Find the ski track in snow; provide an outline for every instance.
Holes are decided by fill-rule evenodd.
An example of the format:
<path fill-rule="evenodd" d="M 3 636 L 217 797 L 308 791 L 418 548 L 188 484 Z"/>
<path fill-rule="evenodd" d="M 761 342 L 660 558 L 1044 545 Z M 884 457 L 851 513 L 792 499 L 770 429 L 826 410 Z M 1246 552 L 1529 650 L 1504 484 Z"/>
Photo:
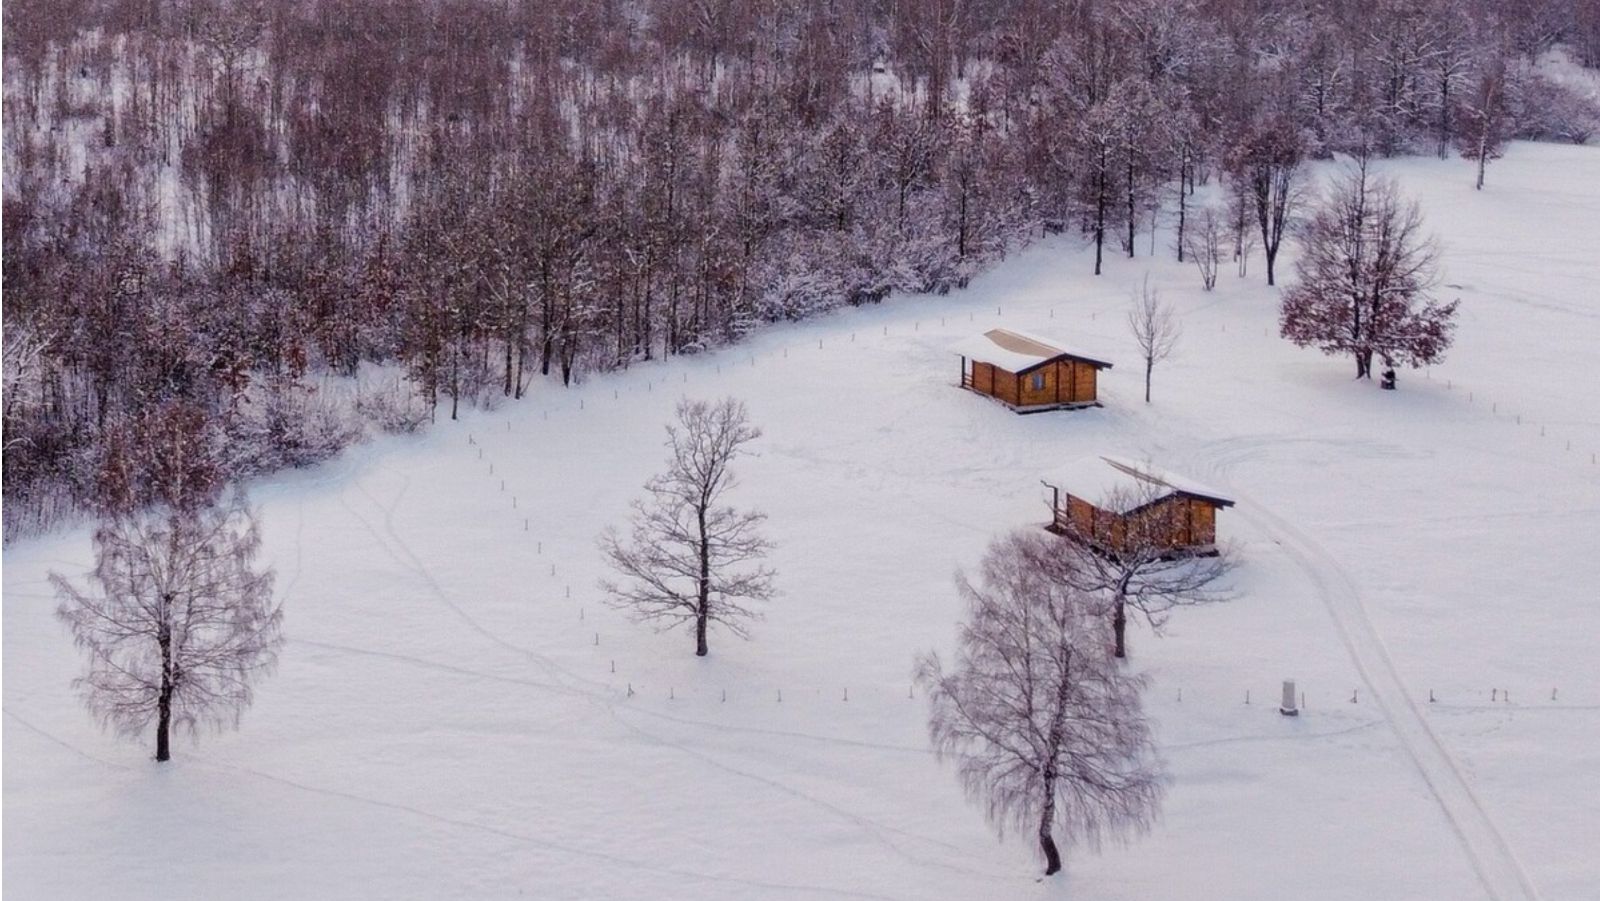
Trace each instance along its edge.
<path fill-rule="evenodd" d="M 702 881 L 730 884 L 795 893 L 869 899 L 880 901 L 901 901 L 896 896 L 811 884 L 770 882 L 647 863 L 628 857 L 597 851 L 533 836 L 465 819 L 434 813 L 411 805 L 362 796 L 352 792 L 309 785 L 244 766 L 220 764 L 199 760 L 190 760 L 192 766 L 227 773 L 240 773 L 305 792 L 405 813 L 454 827 L 483 832 L 552 851 L 595 859 L 619 866 Z"/>
<path fill-rule="evenodd" d="M 664 713 L 647 707 L 625 707 L 627 712 L 678 724 L 733 734 L 761 735 L 784 739 L 797 739 L 823 744 L 926 756 L 934 754 L 931 748 L 860 740 L 799 731 L 733 725 Z M 532 687 L 585 699 L 596 698 L 593 694 L 561 685 L 478 670 L 405 654 L 305 639 L 293 639 L 295 644 L 344 654 L 382 659 L 469 678 Z"/>
<path fill-rule="evenodd" d="M 52 743 L 72 753 L 89 761 L 114 770 L 126 771 L 132 768 L 124 764 L 102 758 L 82 749 L 23 718 L 8 707 L 3 710 L 4 715 L 23 727 Z"/>
<path fill-rule="evenodd" d="M 662 749 L 663 757 L 681 755 L 685 762 L 673 763 L 678 775 L 750 784 L 752 805 L 791 806 L 799 812 L 792 818 L 812 831 L 822 829 L 841 834 L 851 843 L 874 846 L 873 855 L 891 876 L 876 886 L 885 895 L 857 889 L 845 871 L 798 869 L 791 873 L 769 874 L 739 860 L 701 860 L 683 856 L 632 859 L 616 853 L 609 843 L 518 820 L 514 803 L 492 803 L 488 808 L 457 808 L 452 803 L 413 806 L 405 792 L 349 785 L 340 770 L 320 770 L 315 777 L 288 769 L 287 776 L 273 775 L 278 765 L 259 767 L 256 759 L 204 760 L 188 755 L 180 757 L 186 766 L 258 781 L 292 797 L 295 792 L 328 799 L 330 804 L 362 805 L 383 815 L 407 817 L 459 832 L 461 842 L 476 834 L 530 849 L 524 853 L 583 858 L 649 877 L 666 875 L 697 883 L 705 892 L 719 884 L 733 896 L 892 898 L 927 894 L 960 897 L 1019 897 L 1036 881 L 1004 870 L 982 848 L 939 840 L 937 829 L 891 803 L 871 804 L 848 793 L 861 784 L 825 776 L 818 779 L 769 752 L 804 741 L 873 766 L 913 766 L 930 748 L 718 721 L 713 708 L 674 707 L 691 715 L 668 712 L 663 702 L 623 696 L 618 677 L 592 678 L 604 670 L 584 663 L 583 655 L 567 656 L 547 636 L 527 631 L 543 614 L 561 613 L 486 597 L 453 565 L 458 548 L 430 544 L 432 522 L 402 515 L 427 506 L 428 516 L 442 511 L 427 505 L 430 490 L 426 468 L 405 456 L 397 469 L 378 469 L 376 478 L 359 478 L 374 471 L 364 456 L 348 453 L 311 474 L 289 478 L 258 496 L 298 500 L 298 520 L 293 529 L 291 554 L 283 562 L 294 567 L 280 589 L 283 596 L 303 592 L 315 569 L 302 572 L 307 527 L 318 524 L 315 511 L 308 522 L 306 500 L 315 490 L 330 506 L 342 507 L 366 534 L 354 530 L 356 545 L 370 544 L 392 563 L 403 596 L 393 601 L 437 625 L 452 644 L 428 644 L 426 651 L 397 638 L 393 647 L 358 647 L 346 642 L 388 644 L 379 638 L 315 631 L 316 639 L 289 638 L 335 671 L 343 667 L 397 667 L 377 674 L 432 687 L 444 680 L 530 704 L 556 704 L 560 714 L 576 713 L 611 740 L 635 738 L 641 745 Z M 1265 502 L 1284 512 L 1282 517 L 1242 493 L 1234 514 L 1249 539 L 1273 543 L 1283 554 L 1284 585 L 1298 588 L 1303 582 L 1316 593 L 1339 638 L 1331 641 L 1315 604 L 1302 610 L 1314 621 L 1317 650 L 1346 671 L 1341 657 L 1349 656 L 1360 683 L 1379 710 L 1337 718 L 1338 726 L 1326 730 L 1286 733 L 1264 729 L 1259 735 L 1238 727 L 1237 722 L 1202 722 L 1201 739 L 1162 745 L 1163 751 L 1205 758 L 1215 746 L 1247 763 L 1273 759 L 1271 756 L 1248 757 L 1250 747 L 1306 741 L 1306 745 L 1285 744 L 1292 751 L 1314 747 L 1309 743 L 1339 744 L 1338 736 L 1381 734 L 1392 729 L 1396 739 L 1383 736 L 1384 751 L 1399 745 L 1404 758 L 1393 758 L 1394 774 L 1410 789 L 1408 758 L 1443 816 L 1442 823 L 1425 813 L 1430 805 L 1419 785 L 1414 807 L 1427 822 L 1426 846 L 1444 860 L 1426 862 L 1428 875 L 1462 881 L 1430 883 L 1410 893 L 1393 888 L 1368 893 L 1378 897 L 1473 897 L 1475 880 L 1490 901 L 1541 901 L 1539 891 L 1463 768 L 1439 736 L 1452 734 L 1442 717 L 1474 736 L 1504 733 L 1501 742 L 1516 740 L 1514 714 L 1564 711 L 1538 721 L 1588 725 L 1600 705 L 1547 702 L 1519 689 L 1519 704 L 1420 703 L 1409 694 L 1377 624 L 1391 612 L 1375 606 L 1376 623 L 1366 607 L 1384 597 L 1375 574 L 1365 591 L 1351 573 L 1318 538 L 1340 548 L 1350 529 L 1394 525 L 1392 519 L 1369 520 L 1363 512 L 1343 520 L 1318 520 L 1314 536 L 1285 520 L 1295 512 L 1291 503 L 1306 503 L 1302 497 L 1260 492 Z M 902 395 L 902 402 L 871 422 L 872 433 L 848 433 L 842 440 L 774 434 L 762 451 L 788 468 L 900 499 L 912 517 L 937 523 L 944 533 L 987 535 L 983 520 L 952 515 L 906 487 L 937 478 L 961 490 L 1017 498 L 1026 488 L 1015 474 L 1028 465 L 1043 443 L 991 442 L 985 457 L 969 460 L 953 454 L 927 463 L 909 455 L 892 466 L 874 465 L 872 454 L 886 438 L 901 430 L 914 432 L 923 405 L 944 404 L 949 385 L 943 381 L 922 381 Z M 1165 410 L 1160 421 L 1114 405 L 1096 413 L 1090 429 L 1102 436 L 1097 440 L 1140 442 L 1139 452 L 1161 453 L 1197 475 L 1227 485 L 1229 476 L 1247 464 L 1271 465 L 1278 450 L 1295 447 L 1297 462 L 1314 467 L 1335 457 L 1411 461 L 1421 464 L 1436 456 L 1426 443 L 1356 440 L 1319 420 L 1285 416 L 1300 426 L 1282 430 L 1270 415 L 1287 404 L 1275 398 L 1257 398 L 1268 409 L 1253 420 L 1243 420 L 1244 434 L 1205 441 L 1208 429 L 1179 407 Z M 926 311 L 905 306 L 896 314 L 856 313 L 857 319 L 823 318 L 795 326 L 785 335 L 757 338 L 752 346 L 729 352 L 774 361 L 780 349 L 772 342 L 792 340 L 782 358 L 786 377 L 802 378 L 802 352 L 815 343 L 818 359 L 840 361 L 846 351 L 882 355 L 889 350 L 936 371 L 945 338 L 946 313 L 953 326 L 968 311 L 967 323 L 1008 321 L 1014 314 L 1009 294 L 1004 298 L 1006 321 L 994 302 Z M 1578 283 L 1587 271 L 1584 254 L 1472 248 L 1471 253 L 1453 253 L 1452 287 L 1501 308 L 1514 306 L 1536 321 L 1585 328 L 1600 319 Z M 1563 404 L 1543 403 L 1537 394 L 1501 393 L 1489 383 L 1467 384 L 1456 369 L 1456 390 L 1497 391 L 1498 409 L 1487 393 L 1478 407 L 1440 406 L 1435 411 L 1442 423 L 1507 427 L 1514 404 L 1533 425 L 1596 427 L 1586 408 L 1567 394 Z M 79 737 L 78 744 L 61 737 L 81 734 L 48 718 L 51 710 L 28 692 L 13 690 L 2 713 L 21 735 L 35 736 L 111 773 L 102 777 L 120 782 L 143 777 L 149 768 L 94 753 L 100 745 Z M 1086 280 L 1063 282 L 1079 292 L 1059 320 L 1054 307 L 1032 295 L 1017 298 L 1023 325 L 1046 332 L 1120 319 L 1125 297 Z M 1529 828 L 1528 813 L 1510 805 L 1500 812 L 1506 828 L 1523 846 L 1552 896 L 1575 884 L 1578 897 L 1587 897 L 1582 861 L 1566 865 L 1578 876 L 1545 871 L 1551 857 L 1545 838 Z M 1239 292 L 1219 291 L 1214 297 L 1186 291 L 1185 317 L 1233 335 L 1241 327 L 1254 338 L 1255 325 L 1269 324 L 1242 318 L 1235 301 Z M 1579 528 L 1598 508 L 1573 503 L 1550 511 L 1503 505 L 1494 512 L 1474 512 L 1472 521 L 1522 522 L 1573 519 Z M 969 445 L 982 445 L 991 437 L 994 421 L 982 416 L 950 417 L 946 438 Z M 486 516 L 491 509 L 503 508 L 507 494 L 463 487 L 460 503 Z M 42 579 L 9 580 L 8 596 L 42 602 L 53 599 Z M 1588 212 L 1592 204 L 1564 202 L 1565 193 L 1537 192 L 1539 206 Z M 1405 521 L 1415 524 L 1458 524 L 1466 517 L 1457 514 L 1409 513 Z M 658 392 L 677 388 L 677 371 L 653 374 L 644 389 Z M 546 413 L 553 418 L 582 408 L 583 395 L 559 400 Z M 1553 279 L 1560 283 L 1561 291 L 1523 291 L 1528 278 Z M 918 871 L 935 871 L 933 892 L 901 879 Z M 1123 881 L 1118 897 L 1159 897 L 1157 893 L 1141 893 L 1138 880 Z M 423 464 L 440 462 L 451 451 L 442 443 L 427 447 Z M 44 555 L 33 561 L 41 565 L 55 563 L 64 569 L 82 569 L 82 560 L 55 560 Z M 47 617 L 51 606 L 42 603 L 18 606 L 17 613 Z M 506 486 L 527 502 L 542 490 L 524 483 Z M 1440 825 L 1448 825 L 1466 860 L 1455 859 Z M 709 375 L 709 360 L 701 369 L 682 372 L 684 385 Z M 1376 818 L 1386 808 L 1376 805 L 1363 813 L 1374 816 L 1378 839 L 1391 839 Z M 47 851 L 60 855 L 76 837 L 67 833 Z M 1580 453 L 1558 460 L 1579 460 L 1594 453 L 1591 445 L 1567 449 Z M 1248 877 L 1234 885 L 1233 897 L 1251 895 Z M 1355 894 L 1353 885 L 1338 886 L 1323 898 Z M 922 827 L 926 835 L 891 825 L 873 817 Z M 1117 886 L 1118 874 L 1103 871 L 1092 877 Z M 1247 872 L 1254 861 L 1230 861 L 1230 870 Z M 62 771 L 85 780 L 85 769 L 75 763 Z M 832 721 L 804 720 L 799 725 L 827 729 Z M 731 357 L 716 367 L 718 375 L 739 363 Z M 1295 897 L 1300 891 L 1278 887 L 1275 897 Z M 517 482 L 515 467 L 494 468 Z M 1471 742 L 1456 745 L 1466 755 L 1476 753 Z M 519 414 L 527 422 L 538 416 L 537 408 Z M 621 382 L 624 391 L 638 391 L 639 383 Z M 1247 811 L 1253 823 L 1265 809 Z M 1556 461 L 1540 456 L 1536 460 L 1554 467 Z M 1213 853 L 1223 846 L 1195 845 Z M 537 589 L 539 600 L 553 578 Z M 607 730 L 603 714 L 618 725 Z M 1396 840 L 1415 840 L 1415 835 L 1391 836 Z M 1090 327 L 1103 340 L 1107 329 Z M 1026 274 L 1033 281 L 1049 274 Z"/>
<path fill-rule="evenodd" d="M 1313 538 L 1236 490 L 1236 513 L 1285 551 L 1316 589 L 1370 695 L 1374 698 L 1456 834 L 1488 897 L 1496 901 L 1539 901 L 1541 896 L 1450 752 L 1435 734 L 1406 688 L 1362 600 L 1359 589 L 1344 567 Z M 1211 455 L 1203 454 L 1197 469 L 1227 486 L 1227 472 L 1239 459 L 1226 451 L 1262 442 L 1216 442 Z"/>
<path fill-rule="evenodd" d="M 351 482 L 364 498 L 383 513 L 384 525 L 383 534 L 341 496 L 340 503 L 362 525 L 388 557 L 428 586 L 429 593 L 453 612 L 470 629 L 500 647 L 511 651 L 542 668 L 556 682 L 548 683 L 512 679 L 401 655 L 328 645 L 321 645 L 329 649 L 390 657 L 431 668 L 538 687 L 578 697 L 600 708 L 621 726 L 650 743 L 690 756 L 710 767 L 813 805 L 858 827 L 883 846 L 912 865 L 934 867 L 990 880 L 1015 881 L 1015 875 L 989 871 L 981 871 L 912 853 L 890 838 L 888 833 L 938 848 L 943 853 L 961 853 L 965 850 L 956 845 L 893 826 L 887 825 L 770 777 L 732 766 L 698 749 L 650 731 L 627 719 L 603 684 L 574 673 L 526 647 L 509 642 L 481 624 L 448 596 L 448 592 L 400 535 L 392 520 L 411 481 L 407 478 L 390 503 L 386 506 L 357 479 Z M 642 711 L 684 723 L 706 726 L 716 725 Z M 811 739 L 830 741 L 824 737 L 807 735 Z M 566 684 L 568 679 L 588 688 Z M 301 642 L 313 647 L 319 643 Z"/>

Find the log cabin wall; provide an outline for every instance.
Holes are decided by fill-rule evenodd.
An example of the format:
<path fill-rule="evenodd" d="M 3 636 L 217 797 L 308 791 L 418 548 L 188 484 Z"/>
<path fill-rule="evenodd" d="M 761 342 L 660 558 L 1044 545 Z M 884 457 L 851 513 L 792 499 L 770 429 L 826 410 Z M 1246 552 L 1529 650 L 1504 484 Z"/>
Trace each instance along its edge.
<path fill-rule="evenodd" d="M 1058 394 L 1057 402 L 1073 402 L 1077 394 L 1077 389 L 1074 372 L 1074 362 L 1070 360 L 1060 360 L 1050 367 L 1052 371 L 1052 377 L 1057 387 Z"/>
<path fill-rule="evenodd" d="M 1021 406 L 1029 406 L 1062 403 L 1093 403 L 1097 401 L 1097 368 L 1086 362 L 1074 360 L 1062 360 L 1020 376 L 1019 394 L 1020 402 L 1012 401 Z"/>
<path fill-rule="evenodd" d="M 1216 508 L 1213 504 L 1192 497 L 1189 501 L 1189 517 L 1190 543 L 1198 545 L 1208 545 L 1215 544 L 1216 536 L 1215 530 Z"/>
<path fill-rule="evenodd" d="M 1190 536 L 1190 499 L 1180 496 L 1169 496 L 1130 514 L 1128 518 L 1137 519 L 1139 530 L 1155 544 L 1173 547 L 1187 546 L 1194 543 Z"/>
<path fill-rule="evenodd" d="M 997 367 L 993 367 L 993 388 L 992 395 L 1014 406 L 1021 405 L 1020 397 L 1021 393 L 1020 389 L 1023 379 L 1022 377 Z"/>
<path fill-rule="evenodd" d="M 1054 404 L 1065 399 L 1064 395 L 1057 395 L 1058 379 L 1058 364 L 1040 368 L 1020 376 L 1020 405 L 1025 406 Z"/>
<path fill-rule="evenodd" d="M 1081 535 L 1092 535 L 1095 524 L 1095 516 L 1096 510 L 1092 505 L 1079 498 L 1067 496 L 1067 509 L 1063 524 L 1069 526 Z"/>
<path fill-rule="evenodd" d="M 1207 501 L 1196 498 L 1177 496 L 1170 497 L 1128 515 L 1119 515 L 1099 509 L 1077 497 L 1061 493 L 1062 507 L 1056 511 L 1056 526 L 1062 529 L 1070 529 L 1080 535 L 1090 536 L 1092 541 L 1114 550 L 1121 550 L 1128 539 L 1129 526 L 1134 524 L 1139 532 L 1155 536 L 1159 543 L 1172 547 L 1205 547 L 1215 544 L 1215 506 Z"/>
<path fill-rule="evenodd" d="M 974 390 L 990 395 L 994 395 L 995 385 L 995 367 L 987 363 L 973 361 L 972 368 L 971 386 Z"/>
<path fill-rule="evenodd" d="M 1023 374 L 1013 373 L 992 364 L 976 361 L 971 362 L 970 386 L 973 390 L 996 398 L 1017 407 L 1029 407 L 1068 403 L 1097 403 L 1097 368 L 1084 361 L 1065 359 Z"/>
<path fill-rule="evenodd" d="M 1073 360 L 1064 362 L 1058 365 L 1070 368 L 1070 383 L 1073 391 L 1065 399 L 1074 402 L 1091 403 L 1097 401 L 1097 368 L 1085 362 Z"/>

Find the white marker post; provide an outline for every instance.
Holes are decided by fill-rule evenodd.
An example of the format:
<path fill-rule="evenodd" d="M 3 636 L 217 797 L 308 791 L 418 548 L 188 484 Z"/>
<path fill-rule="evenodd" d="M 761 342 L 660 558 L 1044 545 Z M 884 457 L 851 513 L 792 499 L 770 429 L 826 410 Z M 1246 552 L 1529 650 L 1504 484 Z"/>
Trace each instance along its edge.
<path fill-rule="evenodd" d="M 1298 709 L 1295 681 L 1287 678 L 1283 683 L 1280 713 L 1285 716 L 1299 716 L 1299 707 Z"/>

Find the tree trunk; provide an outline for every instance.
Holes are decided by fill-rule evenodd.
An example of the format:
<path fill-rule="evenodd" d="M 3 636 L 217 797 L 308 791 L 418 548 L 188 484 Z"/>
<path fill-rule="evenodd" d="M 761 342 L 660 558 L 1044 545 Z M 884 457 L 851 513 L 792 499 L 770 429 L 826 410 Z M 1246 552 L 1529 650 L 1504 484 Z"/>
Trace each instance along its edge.
<path fill-rule="evenodd" d="M 1103 251 L 1106 209 L 1107 203 L 1105 178 L 1103 171 L 1098 177 L 1096 207 L 1095 242 L 1095 265 L 1094 274 L 1098 276 L 1102 271 Z"/>
<path fill-rule="evenodd" d="M 162 679 L 158 697 L 158 708 L 156 761 L 163 762 L 170 760 L 169 738 L 171 719 L 171 702 L 173 694 L 171 640 L 170 634 L 163 628 L 158 637 L 162 661 Z"/>
<path fill-rule="evenodd" d="M 541 261 L 541 320 L 540 375 L 549 376 L 553 353 L 553 322 L 554 314 L 552 293 L 553 289 L 553 277 L 549 270 L 549 263 Z"/>
<path fill-rule="evenodd" d="M 454 347 L 451 354 L 451 395 L 452 399 L 451 412 L 451 421 L 458 420 L 460 387 L 459 366 L 461 352 L 459 347 Z"/>
<path fill-rule="evenodd" d="M 1115 602 L 1113 619 L 1114 635 L 1114 656 L 1120 659 L 1126 657 L 1126 643 L 1125 636 L 1127 619 L 1125 600 L 1119 596 Z"/>
<path fill-rule="evenodd" d="M 1039 838 L 1040 846 L 1046 860 L 1045 875 L 1053 875 L 1061 870 L 1061 857 L 1052 836 L 1051 822 L 1053 818 L 1054 799 L 1053 790 L 1047 799 L 1044 812 L 1042 814 L 1039 829 Z"/>
<path fill-rule="evenodd" d="M 707 632 L 709 613 L 709 588 L 710 564 L 709 541 L 707 533 L 706 508 L 703 504 L 697 511 L 699 533 L 698 550 L 699 554 L 698 603 L 696 619 L 696 628 L 697 656 L 708 656 Z"/>
<path fill-rule="evenodd" d="M 1128 184 L 1127 203 L 1128 229 L 1128 243 L 1127 254 L 1130 259 L 1135 256 L 1136 216 L 1135 178 L 1133 167 L 1130 163 L 1127 173 Z"/>
<path fill-rule="evenodd" d="M 1056 801 L 1055 788 L 1059 775 L 1057 768 L 1059 756 L 1062 752 L 1064 727 L 1070 684 L 1068 670 L 1062 672 L 1057 688 L 1055 704 L 1047 737 L 1047 756 L 1043 762 L 1041 777 L 1043 794 L 1039 830 L 1039 842 L 1046 859 L 1045 875 L 1052 875 L 1062 869 L 1059 851 L 1053 839 L 1052 830 Z"/>
<path fill-rule="evenodd" d="M 967 217 L 968 195 L 967 189 L 964 185 L 959 196 L 958 257 L 965 258 L 967 251 Z"/>
<path fill-rule="evenodd" d="M 1181 263 L 1185 261 L 1184 248 L 1184 234 L 1186 222 L 1186 198 L 1185 189 L 1187 162 L 1180 168 L 1178 198 L 1179 202 L 1176 239 L 1177 249 L 1177 260 Z"/>
<path fill-rule="evenodd" d="M 1151 402 L 1151 385 L 1153 366 L 1153 359 L 1147 356 L 1145 370 L 1145 395 L 1144 399 L 1147 404 Z"/>
<path fill-rule="evenodd" d="M 1442 160 L 1447 158 L 1450 141 L 1450 79 L 1448 71 L 1441 73 L 1440 95 L 1441 93 L 1439 133 L 1437 151 L 1438 158 Z"/>

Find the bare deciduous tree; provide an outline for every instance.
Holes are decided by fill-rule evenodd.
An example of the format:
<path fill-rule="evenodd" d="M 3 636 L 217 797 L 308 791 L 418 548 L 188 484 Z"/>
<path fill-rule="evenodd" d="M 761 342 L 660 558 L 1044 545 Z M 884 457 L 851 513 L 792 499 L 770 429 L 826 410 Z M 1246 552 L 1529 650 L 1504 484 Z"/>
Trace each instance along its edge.
<path fill-rule="evenodd" d="M 431 404 L 523 397 L 532 386 L 734 342 L 761 323 L 801 319 L 844 304 L 959 287 L 1036 234 L 1076 231 L 1094 242 L 1097 273 L 1109 235 L 1132 254 L 1137 228 L 1173 223 L 1181 263 L 1197 189 L 1223 170 L 1240 217 L 1225 216 L 1225 241 L 1242 277 L 1255 247 L 1266 251 L 1269 282 L 1292 210 L 1298 161 L 1371 147 L 1390 155 L 1450 140 L 1483 167 L 1511 137 L 1577 140 L 1596 130 L 1591 101 L 1536 60 L 1555 41 L 1594 61 L 1594 3 L 1438 0 L 1240 5 L 1189 0 L 741 3 L 736 0 L 645 0 L 629 3 L 499 3 L 422 0 L 15 0 L 6 6 L 3 325 L 49 339 L 6 413 L 1 525 L 8 537 L 98 505 L 81 467 L 147 407 L 184 400 L 224 427 L 248 421 L 254 387 L 277 377 L 312 383 L 325 371 L 354 376 L 364 362 L 401 365 Z M 297 458 L 300 429 L 254 431 L 251 466 Z M 328 27 L 330 13 L 361 20 L 361 29 Z"/>
<path fill-rule="evenodd" d="M 1248 262 L 1256 247 L 1258 238 L 1253 228 L 1251 207 L 1253 202 L 1242 186 L 1236 184 L 1229 195 L 1228 216 L 1228 236 L 1232 246 L 1232 257 L 1237 266 L 1236 275 L 1241 278 L 1248 275 Z"/>
<path fill-rule="evenodd" d="M 1056 833 L 1068 847 L 1080 841 L 1096 848 L 1105 837 L 1119 838 L 1146 830 L 1157 816 L 1163 787 L 1152 739 L 1140 702 L 1143 677 L 1128 674 L 1108 655 L 1098 597 L 1058 578 L 1053 569 L 1057 539 L 1040 533 L 1018 531 L 994 541 L 983 561 L 979 585 L 958 575 L 958 588 L 970 608 L 960 633 L 958 655 L 949 671 L 935 653 L 919 659 L 916 678 L 930 697 L 929 731 L 937 755 L 955 762 L 967 795 L 984 803 L 989 820 L 999 829 L 1036 829 L 1048 876 L 1062 869 Z"/>
<path fill-rule="evenodd" d="M 1154 364 L 1172 357 L 1183 330 L 1171 306 L 1161 301 L 1158 290 L 1151 286 L 1147 275 L 1141 287 L 1133 296 L 1133 302 L 1127 316 L 1129 327 L 1137 342 L 1144 362 L 1145 402 L 1151 401 L 1151 384 Z"/>
<path fill-rule="evenodd" d="M 1503 59 L 1496 58 L 1490 61 L 1479 76 L 1474 89 L 1463 105 L 1463 126 L 1457 140 L 1464 157 L 1473 161 L 1476 166 L 1475 189 L 1482 190 L 1488 161 L 1500 157 L 1512 132 L 1508 95 L 1514 84 Z"/>
<path fill-rule="evenodd" d="M 1233 555 L 1224 547 L 1213 547 L 1214 554 L 1200 555 L 1175 543 L 1185 509 L 1164 499 L 1170 494 L 1160 483 L 1142 481 L 1137 488 L 1115 487 L 1096 503 L 1101 511 L 1113 511 L 1084 527 L 1074 522 L 1057 520 L 1056 527 L 1063 539 L 1055 545 L 1057 556 L 1048 565 L 1057 579 L 1103 597 L 1112 621 L 1113 655 L 1119 659 L 1127 656 L 1126 624 L 1129 608 L 1141 613 L 1158 634 L 1173 609 L 1227 600 L 1233 595 L 1220 581 L 1234 567 Z"/>
<path fill-rule="evenodd" d="M 42 371 L 49 342 L 38 336 L 34 329 L 26 326 L 8 324 L 3 333 L 3 350 L 0 354 L 0 406 L 0 420 L 4 425 L 3 443 L 6 451 L 27 442 L 27 437 L 19 434 L 13 425 L 44 405 Z"/>
<path fill-rule="evenodd" d="M 1301 194 L 1299 170 L 1305 156 L 1305 146 L 1292 121 L 1282 116 L 1271 116 L 1256 124 L 1246 136 L 1233 150 L 1229 163 L 1232 178 L 1242 189 L 1258 227 L 1266 259 L 1268 285 L 1275 285 L 1275 266 L 1282 239 L 1288 230 Z"/>
<path fill-rule="evenodd" d="M 760 562 L 772 546 L 758 532 L 764 513 L 738 510 L 724 503 L 725 494 L 737 484 L 730 465 L 761 432 L 750 423 L 744 403 L 730 397 L 716 403 L 683 400 L 677 407 L 678 426 L 668 425 L 669 470 L 646 483 L 648 497 L 635 501 L 630 540 L 625 542 L 613 529 L 602 535 L 601 548 L 624 581 L 600 583 L 614 605 L 630 610 L 640 619 L 665 621 L 668 628 L 691 621 L 695 626 L 697 656 L 708 654 L 707 632 L 713 622 L 741 637 L 748 637 L 745 622 L 760 615 L 750 604 L 772 599 L 774 571 Z"/>
<path fill-rule="evenodd" d="M 156 761 L 169 760 L 172 727 L 235 726 L 252 699 L 252 681 L 274 668 L 281 640 L 281 608 L 272 597 L 273 572 L 254 566 L 261 542 L 258 527 L 241 494 L 228 504 L 157 509 L 111 515 L 95 533 L 96 564 L 89 577 L 99 590 L 81 591 L 59 573 L 50 577 L 62 601 L 58 613 L 89 658 L 88 672 L 76 682 L 90 710 L 118 733 L 134 736 L 156 721 Z"/>
<path fill-rule="evenodd" d="M 1220 267 L 1220 253 L 1222 237 L 1222 227 L 1215 208 L 1205 207 L 1199 213 L 1194 224 L 1189 227 L 1183 240 L 1184 249 L 1201 273 L 1204 289 L 1209 292 L 1214 289 Z"/>

